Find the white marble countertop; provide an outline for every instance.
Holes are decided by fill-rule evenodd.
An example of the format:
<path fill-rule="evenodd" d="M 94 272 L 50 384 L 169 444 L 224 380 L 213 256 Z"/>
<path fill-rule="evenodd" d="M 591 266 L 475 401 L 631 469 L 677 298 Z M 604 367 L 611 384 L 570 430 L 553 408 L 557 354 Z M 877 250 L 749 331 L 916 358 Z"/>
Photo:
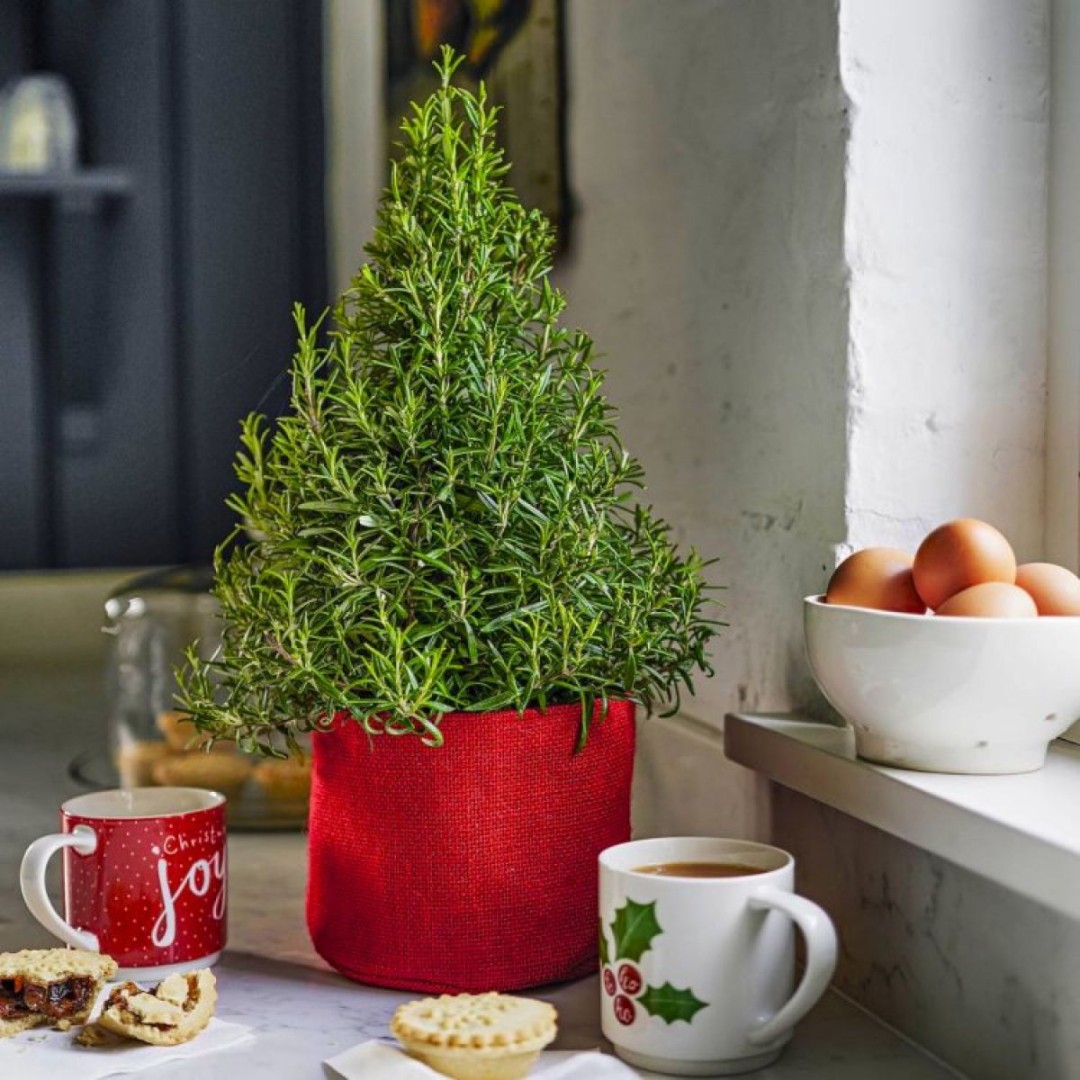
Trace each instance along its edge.
<path fill-rule="evenodd" d="M 355 1043 L 386 1035 L 388 1020 L 399 1002 L 417 996 L 359 986 L 330 971 L 311 949 L 304 923 L 305 838 L 302 834 L 234 834 L 230 841 L 230 945 L 217 970 L 220 988 L 219 1016 L 255 1027 L 256 1041 L 198 1060 L 199 1080 L 318 1080 L 325 1076 L 321 1062 Z M 0 726 L 4 751 L 0 759 L 0 950 L 49 945 L 49 939 L 24 910 L 17 888 L 18 864 L 25 846 L 36 836 L 56 829 L 56 806 L 78 789 L 66 774 L 66 763 L 77 753 L 104 739 L 98 665 L 53 669 L 5 666 L 0 656 Z M 829 994 L 806 1019 L 779 1063 L 755 1075 L 765 1080 L 937 1080 L 955 1075 L 838 996 Z M 560 1014 L 559 1048 L 590 1048 L 603 1045 L 599 1029 L 597 980 L 589 979 L 537 992 L 556 1006 Z M 142 1073 L 158 1080 L 190 1080 L 193 1066 L 177 1063 Z"/>

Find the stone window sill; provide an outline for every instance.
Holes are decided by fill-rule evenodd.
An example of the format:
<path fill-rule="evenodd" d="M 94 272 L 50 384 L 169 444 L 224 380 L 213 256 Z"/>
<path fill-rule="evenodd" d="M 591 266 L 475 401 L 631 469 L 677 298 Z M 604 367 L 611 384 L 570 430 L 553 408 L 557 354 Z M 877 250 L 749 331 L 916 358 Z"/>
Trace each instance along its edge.
<path fill-rule="evenodd" d="M 729 758 L 777 782 L 998 883 L 1071 918 L 1080 919 L 1080 747 L 1059 741 L 1051 745 L 1046 766 L 1039 772 L 1010 776 L 968 776 L 922 773 L 874 765 L 855 758 L 852 731 L 796 715 L 732 714 L 725 721 L 725 750 Z"/>

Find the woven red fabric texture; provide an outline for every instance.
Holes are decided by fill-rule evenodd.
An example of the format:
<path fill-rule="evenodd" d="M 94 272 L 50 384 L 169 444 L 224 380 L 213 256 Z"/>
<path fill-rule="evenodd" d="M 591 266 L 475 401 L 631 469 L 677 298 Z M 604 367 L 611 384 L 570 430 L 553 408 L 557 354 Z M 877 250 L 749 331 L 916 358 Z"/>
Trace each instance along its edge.
<path fill-rule="evenodd" d="M 615 701 L 603 720 L 594 720 L 585 749 L 574 755 L 581 710 L 576 706 L 550 707 L 546 712 L 450 713 L 441 722 L 446 744 L 432 749 L 413 736 L 369 738 L 358 724 L 347 722 L 314 737 L 307 907 L 308 927 L 316 949 L 337 971 L 366 984 L 429 992 L 476 992 L 519 989 L 581 976 L 597 969 L 597 856 L 602 849 L 630 837 L 630 789 L 634 749 L 634 705 Z"/>

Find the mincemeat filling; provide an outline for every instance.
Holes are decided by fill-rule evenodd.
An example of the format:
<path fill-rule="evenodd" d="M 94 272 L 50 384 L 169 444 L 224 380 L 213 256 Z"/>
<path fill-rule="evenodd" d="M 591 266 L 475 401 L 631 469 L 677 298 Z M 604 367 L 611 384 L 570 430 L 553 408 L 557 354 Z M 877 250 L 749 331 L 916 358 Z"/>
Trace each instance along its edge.
<path fill-rule="evenodd" d="M 93 979 L 85 977 L 74 977 L 45 984 L 28 983 L 21 979 L 0 979 L 0 1019 L 15 1019 L 33 1014 L 46 1016 L 51 1019 L 64 1019 L 79 1013 L 87 1007 L 94 985 Z"/>

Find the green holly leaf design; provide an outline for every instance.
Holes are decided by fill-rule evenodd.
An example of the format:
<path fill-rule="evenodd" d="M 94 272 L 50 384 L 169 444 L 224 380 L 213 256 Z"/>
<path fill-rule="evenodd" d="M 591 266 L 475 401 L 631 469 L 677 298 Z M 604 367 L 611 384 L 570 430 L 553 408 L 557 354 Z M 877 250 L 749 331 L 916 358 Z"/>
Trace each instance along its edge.
<path fill-rule="evenodd" d="M 655 914 L 656 901 L 640 905 L 627 897 L 626 905 L 616 910 L 612 926 L 616 958 L 639 961 L 643 953 L 649 950 L 653 938 L 663 932 Z"/>
<path fill-rule="evenodd" d="M 678 1020 L 683 1020 L 689 1023 L 697 1012 L 706 1007 L 707 1003 L 697 998 L 689 988 L 680 990 L 668 982 L 659 987 L 648 986 L 637 1001 L 650 1015 L 656 1016 L 670 1024 Z"/>
<path fill-rule="evenodd" d="M 602 918 L 598 919 L 599 927 L 599 958 L 601 965 L 605 965 L 610 964 L 610 958 L 607 938 Z"/>

